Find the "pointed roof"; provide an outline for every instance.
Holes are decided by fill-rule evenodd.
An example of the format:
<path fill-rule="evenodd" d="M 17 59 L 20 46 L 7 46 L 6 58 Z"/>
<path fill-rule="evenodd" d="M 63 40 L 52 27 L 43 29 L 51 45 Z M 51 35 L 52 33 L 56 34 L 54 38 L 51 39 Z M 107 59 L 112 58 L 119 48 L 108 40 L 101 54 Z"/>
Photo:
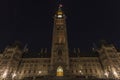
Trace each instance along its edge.
<path fill-rule="evenodd" d="M 61 4 L 59 4 L 58 11 L 62 11 L 62 9 L 60 9 L 64 6 Z"/>
<path fill-rule="evenodd" d="M 64 5 L 60 4 L 59 5 L 57 13 L 58 15 L 62 15 L 63 14 L 62 7 Z"/>

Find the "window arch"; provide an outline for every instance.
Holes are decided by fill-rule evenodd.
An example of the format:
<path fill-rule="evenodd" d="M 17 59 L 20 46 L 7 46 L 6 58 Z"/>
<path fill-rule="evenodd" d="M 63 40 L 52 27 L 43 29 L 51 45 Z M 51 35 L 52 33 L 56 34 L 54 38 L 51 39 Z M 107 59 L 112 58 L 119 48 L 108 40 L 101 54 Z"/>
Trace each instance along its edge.
<path fill-rule="evenodd" d="M 60 65 L 57 69 L 57 75 L 55 76 L 63 76 L 63 69 Z"/>

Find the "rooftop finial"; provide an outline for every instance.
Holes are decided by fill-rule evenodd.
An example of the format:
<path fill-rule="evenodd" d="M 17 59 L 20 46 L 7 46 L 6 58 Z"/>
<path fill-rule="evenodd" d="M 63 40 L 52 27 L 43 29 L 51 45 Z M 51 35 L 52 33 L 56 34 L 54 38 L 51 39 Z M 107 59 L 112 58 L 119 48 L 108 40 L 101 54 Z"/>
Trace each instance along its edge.
<path fill-rule="evenodd" d="M 61 4 L 60 3 L 58 9 L 59 7 L 59 11 L 61 11 L 61 8 L 64 6 Z"/>
<path fill-rule="evenodd" d="M 61 4 L 59 4 L 59 8 L 63 7 L 63 5 Z"/>

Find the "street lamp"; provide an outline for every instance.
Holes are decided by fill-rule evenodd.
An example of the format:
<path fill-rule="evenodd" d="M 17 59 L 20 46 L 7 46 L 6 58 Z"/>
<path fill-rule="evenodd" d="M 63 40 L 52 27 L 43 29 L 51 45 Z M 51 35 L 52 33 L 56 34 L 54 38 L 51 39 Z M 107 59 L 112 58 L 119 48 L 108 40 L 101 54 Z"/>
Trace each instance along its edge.
<path fill-rule="evenodd" d="M 43 72 L 41 71 L 37 72 L 40 74 Z"/>
<path fill-rule="evenodd" d="M 83 74 L 81 70 L 79 70 L 79 73 L 82 75 Z"/>
<path fill-rule="evenodd" d="M 81 73 L 81 70 L 79 70 L 79 73 Z"/>

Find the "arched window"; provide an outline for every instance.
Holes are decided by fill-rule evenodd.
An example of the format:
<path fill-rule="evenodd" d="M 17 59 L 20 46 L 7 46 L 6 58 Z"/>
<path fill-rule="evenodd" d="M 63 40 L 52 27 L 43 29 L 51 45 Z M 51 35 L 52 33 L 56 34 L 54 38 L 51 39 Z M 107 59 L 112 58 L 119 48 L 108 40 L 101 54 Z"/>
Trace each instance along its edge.
<path fill-rule="evenodd" d="M 60 65 L 57 69 L 57 75 L 55 76 L 63 76 L 63 69 Z"/>

